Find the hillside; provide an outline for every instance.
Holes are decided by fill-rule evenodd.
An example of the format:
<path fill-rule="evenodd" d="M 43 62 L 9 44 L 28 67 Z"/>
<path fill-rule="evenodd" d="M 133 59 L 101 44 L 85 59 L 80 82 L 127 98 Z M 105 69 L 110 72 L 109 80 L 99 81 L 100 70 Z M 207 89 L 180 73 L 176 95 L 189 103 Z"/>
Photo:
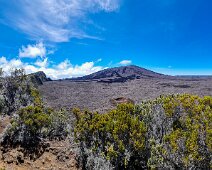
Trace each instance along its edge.
<path fill-rule="evenodd" d="M 122 101 L 132 101 L 138 104 L 144 99 L 152 99 L 164 94 L 188 93 L 200 95 L 200 96 L 207 95 L 212 95 L 212 79 L 208 77 L 203 78 L 199 77 L 180 77 L 168 76 L 161 74 L 135 66 L 128 66 L 126 67 L 121 67 L 106 69 L 90 75 L 79 78 L 56 81 L 47 81 L 41 86 L 39 88 L 43 96 L 46 103 L 51 106 L 55 108 L 59 108 L 64 107 L 68 109 L 71 109 L 75 107 L 86 108 L 103 112 L 112 108 L 118 103 Z"/>
<path fill-rule="evenodd" d="M 110 83 L 115 82 L 124 82 L 130 80 L 138 79 L 153 78 L 172 78 L 172 76 L 169 76 L 157 73 L 150 70 L 133 65 L 129 66 L 125 66 L 112 68 L 105 69 L 95 73 L 85 76 L 71 79 L 71 80 L 78 81 L 89 81 L 106 82 Z"/>

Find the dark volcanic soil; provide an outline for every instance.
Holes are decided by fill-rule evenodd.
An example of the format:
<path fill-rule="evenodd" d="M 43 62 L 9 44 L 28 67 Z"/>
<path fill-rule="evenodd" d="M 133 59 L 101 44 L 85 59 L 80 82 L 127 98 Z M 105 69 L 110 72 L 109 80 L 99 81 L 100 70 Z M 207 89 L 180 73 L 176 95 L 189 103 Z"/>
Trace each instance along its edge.
<path fill-rule="evenodd" d="M 114 105 L 110 100 L 122 97 L 132 99 L 136 103 L 140 103 L 142 100 L 155 98 L 163 94 L 167 94 L 186 93 L 196 94 L 201 96 L 206 95 L 212 96 L 212 78 L 180 79 L 182 80 L 176 78 L 176 80 L 171 79 L 151 78 L 142 78 L 120 83 L 100 83 L 92 81 L 88 82 L 76 82 L 68 80 L 58 81 L 52 81 L 46 82 L 41 86 L 39 88 L 44 98 L 44 101 L 50 106 L 55 108 L 59 108 L 64 107 L 68 109 L 72 109 L 74 107 L 86 108 L 102 112 L 112 108 Z"/>

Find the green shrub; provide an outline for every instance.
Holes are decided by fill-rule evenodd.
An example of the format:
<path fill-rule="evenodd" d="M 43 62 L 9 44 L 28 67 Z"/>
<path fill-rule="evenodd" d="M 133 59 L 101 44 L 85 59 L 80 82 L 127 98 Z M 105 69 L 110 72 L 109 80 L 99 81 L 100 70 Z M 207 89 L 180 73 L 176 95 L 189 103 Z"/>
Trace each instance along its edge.
<path fill-rule="evenodd" d="M 68 114 L 65 110 L 57 111 L 54 110 L 50 108 L 45 107 L 38 90 L 32 86 L 31 86 L 29 90 L 30 97 L 32 101 L 31 105 L 24 107 L 22 107 L 14 113 L 13 118 L 11 122 L 11 128 L 8 128 L 5 135 L 3 135 L 5 139 L 1 139 L 4 143 L 12 145 L 20 144 L 27 147 L 27 146 L 36 144 L 37 143 L 42 142 L 44 138 L 53 139 L 65 139 L 68 133 L 67 128 L 68 124 L 68 120 L 69 120 L 67 116 Z"/>
<path fill-rule="evenodd" d="M 43 109 L 37 106 L 28 106 L 28 107 L 20 109 L 18 113 L 19 116 L 18 121 L 19 125 L 23 124 L 26 128 L 26 129 L 30 135 L 35 136 L 40 134 L 42 129 L 42 128 L 47 127 L 50 125 L 50 114 L 48 109 L 45 113 Z"/>
<path fill-rule="evenodd" d="M 81 150 L 91 150 L 94 155 L 104 156 L 103 157 L 111 162 L 113 166 L 121 168 L 138 167 L 142 166 L 143 162 L 138 160 L 144 160 L 145 158 L 146 127 L 144 122 L 139 119 L 135 112 L 135 107 L 130 104 L 123 104 L 116 107 L 118 108 L 110 112 L 105 114 L 92 113 L 87 111 L 83 112 L 79 110 L 75 109 L 74 112 L 76 116 L 77 120 L 75 131 L 75 135 L 76 139 L 80 144 Z M 85 151 L 82 153 L 82 157 L 86 157 Z"/>
<path fill-rule="evenodd" d="M 48 137 L 51 139 L 57 139 L 61 140 L 66 138 L 68 134 L 68 128 L 69 130 L 68 124 L 70 123 L 69 120 L 70 120 L 68 116 L 69 113 L 65 110 L 61 110 L 59 111 L 52 111 L 49 118 L 50 118 L 50 122 L 51 122 L 49 127 L 48 128 Z"/>
<path fill-rule="evenodd" d="M 202 98 L 192 95 L 186 94 L 181 95 L 174 95 L 166 96 L 159 98 L 151 104 L 151 120 L 148 125 L 148 129 L 149 137 L 151 140 L 151 156 L 149 159 L 149 165 L 154 168 L 156 167 L 162 168 L 166 167 L 171 168 L 190 169 L 195 168 L 210 169 L 211 164 L 212 152 L 212 97 L 207 96 Z"/>
<path fill-rule="evenodd" d="M 12 120 L 11 125 L 12 123 L 12 127 L 10 130 L 10 142 L 15 143 L 20 143 L 25 145 L 28 144 L 32 144 L 38 142 L 42 138 L 46 136 L 47 134 L 47 130 L 51 123 L 50 117 L 51 111 L 50 109 L 44 109 L 40 107 L 36 106 L 28 106 L 24 108 L 22 108 L 17 112 L 17 116 Z"/>
<path fill-rule="evenodd" d="M 90 160 L 101 158 L 108 160 L 115 169 L 187 169 L 210 169 L 212 165 L 212 97 L 207 96 L 202 98 L 193 95 L 185 94 L 181 95 L 176 95 L 162 96 L 154 100 L 142 102 L 140 106 L 135 106 L 128 104 L 123 104 L 117 107 L 116 109 L 104 114 L 92 113 L 88 111 L 81 112 L 79 109 L 75 109 L 74 112 L 76 117 L 75 136 L 76 140 L 79 144 L 80 148 L 81 160 L 84 164 L 84 168 L 91 169 L 95 167 L 93 160 L 90 168 L 88 165 Z"/>

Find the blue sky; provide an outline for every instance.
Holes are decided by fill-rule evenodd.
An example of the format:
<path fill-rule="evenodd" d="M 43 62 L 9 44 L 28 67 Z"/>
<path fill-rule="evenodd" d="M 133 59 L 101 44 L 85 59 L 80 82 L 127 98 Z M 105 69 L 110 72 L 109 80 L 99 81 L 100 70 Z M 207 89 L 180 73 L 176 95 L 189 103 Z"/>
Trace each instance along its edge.
<path fill-rule="evenodd" d="M 187 74 L 212 74 L 212 2 L 211 0 L 103 0 L 32 0 L 9 0 L 11 1 L 0 0 L 0 67 L 3 67 L 6 72 L 15 67 L 20 67 L 25 68 L 28 73 L 42 70 L 49 76 L 55 79 L 60 78 L 82 76 L 109 67 L 133 64 L 162 73 L 174 75 Z"/>

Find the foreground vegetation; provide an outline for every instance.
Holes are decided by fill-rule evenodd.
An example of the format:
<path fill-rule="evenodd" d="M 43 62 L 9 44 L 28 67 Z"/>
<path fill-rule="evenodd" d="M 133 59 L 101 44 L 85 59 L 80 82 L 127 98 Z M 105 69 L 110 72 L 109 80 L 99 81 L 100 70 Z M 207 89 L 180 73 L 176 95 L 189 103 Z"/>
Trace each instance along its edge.
<path fill-rule="evenodd" d="M 64 110 L 56 111 L 45 106 L 35 85 L 28 76 L 25 75 L 24 70 L 15 70 L 9 75 L 0 77 L 0 87 L 0 105 L 1 117 L 10 116 L 10 123 L 0 135 L 0 142 L 6 152 L 11 148 L 17 147 L 21 146 L 24 150 L 24 154 L 29 154 L 31 159 L 36 159 L 36 157 L 42 154 L 41 150 L 46 140 L 65 140 L 67 136 L 72 134 L 70 123 L 74 128 L 74 134 L 75 142 L 79 145 L 76 149 L 79 166 L 83 169 L 162 169 L 212 169 L 212 97 L 208 96 L 202 97 L 187 94 L 162 96 L 154 100 L 148 101 L 143 101 L 140 105 L 126 104 L 117 105 L 117 108 L 106 113 L 100 114 L 96 112 L 84 111 L 77 109 L 73 110 L 76 120 L 74 124 L 70 122 L 69 115 L 72 114 Z M 35 155 L 37 151 L 39 155 Z"/>
<path fill-rule="evenodd" d="M 12 71 L 10 75 L 3 76 L 3 72 L 1 72 L 1 88 L 0 103 L 1 117 L 9 116 L 10 123 L 8 125 L 0 135 L 0 142 L 4 152 L 8 151 L 12 148 L 22 147 L 24 149 L 24 153 L 29 155 L 31 159 L 36 159 L 45 150 L 42 150 L 45 144 L 45 141 L 55 139 L 60 140 L 65 139 L 68 134 L 68 113 L 64 110 L 56 111 L 52 109 L 45 106 L 36 87 L 36 85 L 32 83 L 31 78 L 25 74 L 24 70 L 19 70 L 15 69 L 17 70 Z"/>
<path fill-rule="evenodd" d="M 212 169 L 212 97 L 200 97 L 187 94 L 179 95 L 162 96 L 156 100 L 144 102 L 139 106 L 135 106 L 131 104 L 125 104 L 119 105 L 116 109 L 104 114 L 93 113 L 86 111 L 74 110 L 77 120 L 75 130 L 76 141 L 80 143 L 81 162 L 83 167 L 89 169 L 150 169 L 160 168 L 163 169 Z"/>

